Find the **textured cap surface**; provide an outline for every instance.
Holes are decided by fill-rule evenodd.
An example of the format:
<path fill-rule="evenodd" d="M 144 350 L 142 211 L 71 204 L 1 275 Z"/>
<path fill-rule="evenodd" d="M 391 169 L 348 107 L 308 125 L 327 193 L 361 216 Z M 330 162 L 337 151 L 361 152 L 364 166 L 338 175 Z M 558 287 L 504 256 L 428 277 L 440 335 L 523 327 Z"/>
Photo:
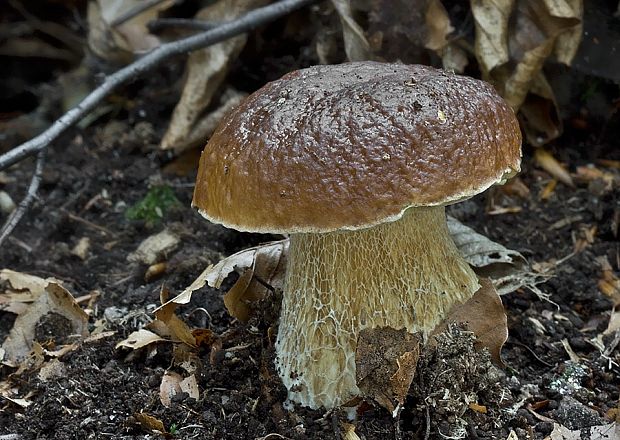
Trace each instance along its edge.
<path fill-rule="evenodd" d="M 223 119 L 202 153 L 194 195 L 193 203 L 207 219 L 238 230 L 275 233 L 298 232 L 325 232 L 341 229 L 356 229 L 398 219 L 408 207 L 446 204 L 473 196 L 519 170 L 521 135 L 514 113 L 490 85 L 478 80 L 452 74 L 426 66 L 361 62 L 337 65 L 317 66 L 290 73 L 253 93 Z"/>

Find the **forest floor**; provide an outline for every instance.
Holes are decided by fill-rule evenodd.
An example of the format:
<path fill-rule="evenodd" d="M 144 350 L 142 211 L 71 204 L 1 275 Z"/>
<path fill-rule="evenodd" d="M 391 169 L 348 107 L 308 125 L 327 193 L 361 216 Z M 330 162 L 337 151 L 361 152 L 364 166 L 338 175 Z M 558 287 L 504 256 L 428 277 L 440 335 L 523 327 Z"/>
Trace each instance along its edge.
<path fill-rule="evenodd" d="M 206 286 L 195 292 L 190 303 L 176 311 L 192 328 L 208 329 L 218 343 L 194 352 L 193 359 L 201 365 L 193 371 L 200 397 L 179 391 L 165 406 L 159 394 L 167 371 L 187 376 L 176 345 L 162 342 L 136 351 L 116 345 L 154 319 L 163 285 L 172 295 L 181 292 L 208 266 L 233 253 L 279 237 L 241 233 L 208 223 L 190 205 L 199 149 L 177 158 L 157 147 L 176 95 L 165 91 L 170 77 L 179 73 L 172 68 L 135 85 L 120 112 L 99 118 L 87 126 L 70 130 L 49 152 L 37 202 L 0 250 L 0 268 L 61 281 L 88 313 L 88 330 L 97 335 L 77 343 L 67 335 L 61 319 L 38 324 L 39 361 L 20 369 L 0 365 L 0 383 L 9 384 L 22 400 L 0 399 L 0 438 L 47 439 L 156 438 L 142 414 L 149 414 L 166 437 L 182 439 L 337 439 L 355 435 L 367 440 L 440 438 L 535 439 L 572 439 L 580 429 L 584 438 L 617 438 L 619 367 L 620 314 L 613 307 L 620 303 L 620 249 L 618 239 L 620 216 L 620 152 L 609 135 L 602 139 L 596 132 L 569 130 L 552 149 L 555 156 L 569 168 L 575 185 L 553 184 L 553 177 L 539 167 L 531 148 L 526 148 L 518 189 L 495 189 L 448 209 L 450 214 L 480 233 L 525 256 L 532 267 L 553 273 L 539 288 L 549 298 L 545 299 L 524 287 L 501 297 L 508 317 L 509 337 L 503 348 L 504 369 L 492 367 L 486 355 L 471 355 L 472 341 L 458 333 L 454 337 L 462 352 L 446 350 L 453 373 L 446 379 L 479 382 L 459 385 L 471 399 L 456 408 L 447 396 L 430 406 L 424 397 L 458 385 L 435 383 L 436 389 L 421 388 L 415 381 L 397 418 L 373 402 L 362 403 L 353 422 L 344 411 L 285 410 L 286 392 L 273 368 L 273 335 L 280 303 L 277 295 L 270 295 L 257 306 L 257 313 L 245 324 L 231 317 L 223 303 L 223 292 Z M 144 240 L 166 229 L 177 241 L 153 262 L 165 262 L 144 276 L 151 265 L 129 258 Z M 35 162 L 28 160 L 0 174 L 0 188 L 15 197 L 24 194 Z M 0 303 L 0 341 L 4 340 L 17 321 L 6 300 Z M 486 373 L 472 378 L 459 370 L 466 352 Z M 141 203 L 148 212 L 147 200 L 159 205 L 155 217 L 127 216 L 127 210 Z M 61 354 L 53 350 L 71 342 L 73 349 Z M 0 300 L 8 288 L 7 280 L 0 283 Z M 237 71 L 238 79 L 252 71 L 251 67 Z M 283 72 L 294 67 L 283 63 L 276 67 Z"/>

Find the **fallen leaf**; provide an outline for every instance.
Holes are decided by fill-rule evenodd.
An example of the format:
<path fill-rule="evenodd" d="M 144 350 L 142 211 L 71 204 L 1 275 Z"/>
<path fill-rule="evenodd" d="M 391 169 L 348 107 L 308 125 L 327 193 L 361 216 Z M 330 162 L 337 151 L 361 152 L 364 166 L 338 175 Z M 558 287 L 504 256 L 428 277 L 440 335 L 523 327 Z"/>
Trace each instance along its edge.
<path fill-rule="evenodd" d="M 497 67 L 502 65 L 508 62 L 510 58 L 508 48 L 508 24 L 514 3 L 514 0 L 499 0 L 495 1 L 485 0 L 470 0 L 471 11 L 474 18 L 476 35 L 475 40 L 475 53 L 482 68 L 487 74 Z"/>
<path fill-rule="evenodd" d="M 200 394 L 196 378 L 192 373 L 191 375 L 182 380 L 179 385 L 182 392 L 187 393 L 189 397 L 193 399 L 198 400 L 200 396 Z"/>
<path fill-rule="evenodd" d="M 470 403 L 469 403 L 468 407 L 472 410 L 479 413 L 485 414 L 489 411 L 487 411 L 487 407 L 485 405 L 481 405 L 477 403 L 472 402 Z"/>
<path fill-rule="evenodd" d="M 159 394 L 161 403 L 166 407 L 170 407 L 172 403 L 172 398 L 177 394 L 181 393 L 181 388 L 180 384 L 183 379 L 179 373 L 167 371 L 163 376 L 160 386 L 160 392 Z"/>
<path fill-rule="evenodd" d="M 365 329 L 360 331 L 357 343 L 356 356 L 356 382 L 363 396 L 371 398 L 392 413 L 398 406 L 403 404 L 415 373 L 420 352 L 420 338 L 416 335 L 408 332 L 404 329 L 398 330 L 388 327 Z"/>
<path fill-rule="evenodd" d="M 529 91 L 519 109 L 519 118 L 526 138 L 529 144 L 536 146 L 541 146 L 560 136 L 563 130 L 563 125 L 558 104 L 551 86 L 543 74 L 540 72 L 533 77 L 529 86 Z"/>
<path fill-rule="evenodd" d="M 195 347 L 197 346 L 196 341 L 188 325 L 177 316 L 174 312 L 177 306 L 177 303 L 169 303 L 155 312 L 156 319 L 164 324 L 168 330 L 173 340 L 182 342 L 190 346 Z"/>
<path fill-rule="evenodd" d="M 172 149 L 178 155 L 192 149 L 196 146 L 204 147 L 205 140 L 210 138 L 214 132 L 222 118 L 234 108 L 238 106 L 244 98 L 248 95 L 228 87 L 222 94 L 219 99 L 218 107 L 212 111 L 205 115 L 202 110 L 207 107 L 207 101 L 195 102 L 191 101 L 185 104 L 182 100 L 178 103 L 172 118 L 169 127 L 160 144 L 160 148 L 165 149 Z M 205 106 L 199 112 L 197 108 L 191 109 L 185 107 L 190 105 Z M 198 166 L 198 159 L 191 164 L 193 172 Z M 180 119 L 183 115 L 190 112 L 193 109 L 187 119 Z M 185 168 L 190 168 L 188 164 Z"/>
<path fill-rule="evenodd" d="M 537 148 L 534 155 L 536 163 L 554 178 L 567 185 L 574 188 L 574 184 L 571 176 L 559 162 L 548 152 L 542 148 Z"/>
<path fill-rule="evenodd" d="M 288 240 L 282 240 L 246 249 L 230 256 L 213 265 L 208 267 L 181 293 L 158 308 L 165 307 L 168 303 L 183 304 L 189 303 L 193 292 L 203 287 L 207 284 L 215 289 L 220 288 L 225 279 L 235 270 L 242 273 L 253 270 L 254 275 L 264 283 L 278 289 L 282 287 L 286 265 L 286 256 L 289 244 Z M 254 279 L 249 285 L 253 290 L 255 288 L 264 295 L 269 289 L 262 283 Z"/>
<path fill-rule="evenodd" d="M 54 282 L 50 282 L 40 296 L 21 314 L 16 319 L 14 325 L 2 346 L 5 351 L 5 361 L 12 365 L 16 365 L 27 356 L 36 340 L 36 331 L 38 326 L 43 320 L 48 319 L 47 326 L 53 326 L 52 330 L 59 333 L 52 335 L 61 339 L 71 335 L 88 336 L 88 316 L 75 301 L 73 297 L 65 288 Z"/>
<path fill-rule="evenodd" d="M 160 386 L 160 399 L 163 405 L 167 407 L 170 407 L 172 403 L 172 398 L 176 395 L 183 392 L 187 393 L 189 397 L 197 400 L 200 395 L 196 378 L 193 374 L 184 379 L 179 373 L 167 371 L 162 378 Z"/>
<path fill-rule="evenodd" d="M 360 438 L 355 432 L 356 425 L 349 423 L 342 423 L 342 427 L 344 432 L 342 433 L 343 440 L 360 440 Z"/>
<path fill-rule="evenodd" d="M 359 61 L 368 60 L 372 58 L 370 47 L 363 30 L 359 24 L 354 20 L 350 0 L 330 0 L 339 15 L 342 26 L 345 51 L 348 61 Z"/>
<path fill-rule="evenodd" d="M 175 149 L 177 153 L 205 140 L 199 136 L 204 132 L 196 130 L 196 126 L 226 77 L 230 66 L 237 58 L 247 41 L 247 34 L 241 34 L 197 51 L 191 52 L 186 65 L 186 78 L 181 98 L 174 110 L 171 120 L 161 143 L 161 149 Z M 224 22 L 233 20 L 248 11 L 265 4 L 267 0 L 221 0 L 201 9 L 196 15 L 196 19 L 217 22 Z"/>
<path fill-rule="evenodd" d="M 251 304 L 265 297 L 268 290 L 267 285 L 282 287 L 286 268 L 286 256 L 284 247 L 280 248 L 276 246 L 262 248 L 255 254 L 252 267 L 245 270 L 232 288 L 224 295 L 224 303 L 230 314 L 243 322 L 247 322 L 251 313 Z"/>
<path fill-rule="evenodd" d="M 167 268 L 167 263 L 163 262 L 159 262 L 161 263 L 156 263 L 149 266 L 146 271 L 144 276 L 144 280 L 148 283 L 162 276 L 166 272 Z"/>
<path fill-rule="evenodd" d="M 155 417 L 143 412 L 138 413 L 134 413 L 134 417 L 147 432 L 153 432 L 161 434 L 167 434 L 167 432 L 163 423 L 163 422 Z"/>
<path fill-rule="evenodd" d="M 141 54 L 156 47 L 161 43 L 157 37 L 149 33 L 147 23 L 156 18 L 160 12 L 168 8 L 174 4 L 174 0 L 168 0 L 156 2 L 131 18 L 117 25 L 117 21 L 122 17 L 133 10 L 142 6 L 144 0 L 97 0 L 88 3 L 87 19 L 89 32 L 88 37 L 89 48 L 98 56 L 109 61 L 127 63 L 133 59 L 134 54 Z"/>
<path fill-rule="evenodd" d="M 140 330 L 133 332 L 125 339 L 116 344 L 115 348 L 117 349 L 123 347 L 133 349 L 137 349 L 142 348 L 151 344 L 158 342 L 162 342 L 167 341 L 155 333 L 145 329 L 140 329 Z"/>
<path fill-rule="evenodd" d="M 90 239 L 87 237 L 82 237 L 70 252 L 75 255 L 82 260 L 84 260 L 87 258 L 90 247 Z"/>
<path fill-rule="evenodd" d="M 534 145 L 541 145 L 559 136 L 562 131 L 561 120 L 553 92 L 542 72 L 544 62 L 554 54 L 558 61 L 568 64 L 572 61 L 581 39 L 581 20 L 583 13 L 582 0 L 559 1 L 553 0 L 532 1 L 528 0 L 471 0 L 471 6 L 476 31 L 475 52 L 483 73 L 483 78 L 493 83 L 504 98 L 515 111 L 521 109 L 521 120 L 528 141 Z"/>
<path fill-rule="evenodd" d="M 470 264 L 478 275 L 490 279 L 500 295 L 506 294 L 525 286 L 533 286 L 543 281 L 545 277 L 534 273 L 523 255 L 516 251 L 508 249 L 500 244 L 492 241 L 448 215 L 447 224 L 452 238 L 464 259 Z"/>
<path fill-rule="evenodd" d="M 54 278 L 48 278 L 44 279 L 36 276 L 14 271 L 9 269 L 2 269 L 0 272 L 0 281 L 8 281 L 13 289 L 19 291 L 29 291 L 35 296 L 40 295 L 51 281 L 60 284 L 62 282 Z"/>
<path fill-rule="evenodd" d="M 447 36 L 455 30 L 451 25 L 449 15 L 440 0 L 429 0 L 425 16 L 426 27 L 427 31 L 427 39 L 425 47 L 434 51 L 441 55 L 442 50 L 448 45 Z"/>
<path fill-rule="evenodd" d="M 180 239 L 177 235 L 168 229 L 164 229 L 164 230 L 156 234 L 150 236 L 140 243 L 137 249 L 132 253 L 128 255 L 127 260 L 136 263 L 143 263 L 149 265 L 153 265 L 170 253 L 178 246 Z"/>
<path fill-rule="evenodd" d="M 39 369 L 38 378 L 43 382 L 48 382 L 59 377 L 66 377 L 66 365 L 58 359 L 53 359 L 45 364 Z"/>
<path fill-rule="evenodd" d="M 558 180 L 554 178 L 555 179 L 552 179 L 547 183 L 543 189 L 540 194 L 540 199 L 543 200 L 548 200 L 554 192 L 557 185 Z"/>
<path fill-rule="evenodd" d="M 492 284 L 488 279 L 480 278 L 481 287 L 466 303 L 453 306 L 448 315 L 432 332 L 433 336 L 441 333 L 447 329 L 450 324 L 464 325 L 467 330 L 473 332 L 476 337 L 476 349 L 487 348 L 494 362 L 502 366 L 501 350 L 508 336 L 507 319 L 502 302 Z"/>

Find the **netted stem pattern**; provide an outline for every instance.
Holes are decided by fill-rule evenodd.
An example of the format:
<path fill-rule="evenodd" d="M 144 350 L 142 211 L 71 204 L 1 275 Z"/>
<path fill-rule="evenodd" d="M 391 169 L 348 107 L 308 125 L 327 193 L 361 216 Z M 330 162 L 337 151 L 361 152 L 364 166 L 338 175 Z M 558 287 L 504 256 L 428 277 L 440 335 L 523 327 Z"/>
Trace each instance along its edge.
<path fill-rule="evenodd" d="M 276 366 L 292 401 L 314 408 L 338 406 L 358 394 L 355 376 L 355 354 L 358 335 L 363 328 L 389 327 L 427 334 L 444 318 L 451 307 L 470 298 L 479 287 L 477 277 L 459 253 L 448 232 L 444 207 L 409 208 L 400 220 L 357 231 L 341 231 L 317 234 L 291 234 L 289 263 L 284 288 L 283 304 L 276 347 Z"/>

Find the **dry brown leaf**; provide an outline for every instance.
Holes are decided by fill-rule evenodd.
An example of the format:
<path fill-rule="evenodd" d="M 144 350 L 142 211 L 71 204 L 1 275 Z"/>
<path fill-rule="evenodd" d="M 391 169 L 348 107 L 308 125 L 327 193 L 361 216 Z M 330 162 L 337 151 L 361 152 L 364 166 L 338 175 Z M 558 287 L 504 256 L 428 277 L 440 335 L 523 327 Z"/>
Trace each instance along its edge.
<path fill-rule="evenodd" d="M 15 366 L 28 355 L 36 339 L 35 334 L 36 328 L 43 319 L 49 320 L 48 325 L 57 323 L 53 330 L 58 331 L 57 337 L 64 338 L 71 335 L 88 336 L 88 316 L 75 301 L 73 297 L 65 288 L 54 282 L 50 282 L 40 296 L 21 314 L 16 319 L 14 325 L 2 346 L 5 351 L 5 361 Z"/>
<path fill-rule="evenodd" d="M 158 46 L 160 42 L 158 38 L 148 32 L 147 23 L 156 18 L 160 12 L 168 8 L 174 4 L 174 0 L 166 0 L 155 4 L 123 23 L 115 25 L 116 21 L 135 8 L 141 6 L 144 0 L 99 0 L 88 2 L 88 25 L 89 30 L 88 39 L 89 48 L 97 55 L 106 60 L 125 63 L 130 62 L 135 54 L 143 53 Z"/>
<path fill-rule="evenodd" d="M 66 377 L 66 365 L 58 359 L 53 359 L 41 366 L 38 374 L 38 378 L 43 382 L 47 382 L 53 379 L 60 377 Z"/>
<path fill-rule="evenodd" d="M 128 255 L 127 260 L 136 263 L 143 263 L 149 265 L 157 263 L 176 248 L 180 241 L 179 236 L 168 229 L 165 229 L 160 232 L 150 236 L 141 242 L 137 249 L 135 251 Z"/>
<path fill-rule="evenodd" d="M 540 194 L 540 199 L 543 200 L 548 200 L 554 192 L 557 185 L 558 180 L 556 179 L 552 179 L 547 183 L 543 189 Z"/>
<path fill-rule="evenodd" d="M 542 72 L 543 63 L 554 54 L 558 61 L 569 64 L 576 52 L 581 38 L 581 20 L 583 13 L 582 0 L 471 0 L 472 11 L 475 21 L 476 35 L 475 52 L 483 72 L 483 77 L 493 83 L 514 110 L 522 109 L 521 117 L 527 140 L 534 145 L 541 145 L 559 136 L 562 130 L 561 121 L 553 93 Z"/>
<path fill-rule="evenodd" d="M 187 393 L 189 397 L 197 400 L 200 395 L 197 381 L 194 375 L 192 374 L 186 378 L 184 378 L 179 374 L 175 372 L 167 371 L 162 378 L 160 386 L 160 400 L 165 407 L 170 407 L 174 396 L 183 392 Z"/>
<path fill-rule="evenodd" d="M 286 260 L 285 247 L 271 246 L 260 249 L 254 256 L 253 266 L 245 271 L 224 297 L 224 303 L 230 314 L 243 322 L 247 322 L 251 313 L 251 305 L 266 296 L 268 290 L 265 285 L 281 288 L 283 284 L 286 267 Z"/>
<path fill-rule="evenodd" d="M 165 307 L 168 303 L 183 304 L 189 303 L 193 292 L 203 287 L 207 284 L 215 289 L 220 288 L 224 280 L 235 270 L 243 274 L 249 270 L 264 283 L 277 289 L 282 287 L 286 265 L 286 256 L 289 244 L 288 240 L 282 240 L 254 247 L 241 251 L 226 258 L 217 263 L 206 268 L 193 283 L 177 296 L 159 307 Z M 264 295 L 269 290 L 257 280 L 253 280 L 249 288 L 256 289 Z"/>
<path fill-rule="evenodd" d="M 158 342 L 162 342 L 167 341 L 155 333 L 145 329 L 140 329 L 140 330 L 133 332 L 125 339 L 117 343 L 115 347 L 117 349 L 123 347 L 133 349 L 137 349 L 142 348 L 151 344 Z"/>
<path fill-rule="evenodd" d="M 179 341 L 193 347 L 197 346 L 196 341 L 189 326 L 184 322 L 174 313 L 177 306 L 177 303 L 169 303 L 158 309 L 155 313 L 157 320 L 162 322 L 167 328 L 173 340 Z"/>
<path fill-rule="evenodd" d="M 9 269 L 2 269 L 0 272 L 0 281 L 8 281 L 13 289 L 19 291 L 29 291 L 36 297 L 42 293 L 50 282 L 61 284 L 61 281 L 54 278 L 47 278 L 45 279 L 24 273 L 13 271 Z"/>
<path fill-rule="evenodd" d="M 510 58 L 508 48 L 508 25 L 513 6 L 514 6 L 514 0 L 470 0 L 471 10 L 474 18 L 476 35 L 475 40 L 475 52 L 482 70 L 488 75 L 495 68 L 508 62 Z"/>
<path fill-rule="evenodd" d="M 487 348 L 493 360 L 499 365 L 503 365 L 501 358 L 501 350 L 508 336 L 507 319 L 502 302 L 492 284 L 488 279 L 480 278 L 481 288 L 466 303 L 457 305 L 453 307 L 444 321 L 433 330 L 433 335 L 439 334 L 448 328 L 450 324 L 464 325 L 466 329 L 474 333 L 476 337 L 476 349 Z"/>
<path fill-rule="evenodd" d="M 404 329 L 398 330 L 388 327 L 365 329 L 360 332 L 357 343 L 356 356 L 356 382 L 363 396 L 374 400 L 392 413 L 398 406 L 403 404 L 415 373 L 420 352 L 420 339 L 417 335 L 409 333 Z"/>
<path fill-rule="evenodd" d="M 522 122 L 522 126 L 527 140 L 532 146 L 541 146 L 558 137 L 563 132 L 563 125 L 558 105 L 551 87 L 543 74 L 539 72 L 535 75 L 530 84 L 529 92 L 520 107 L 520 118 Z"/>
<path fill-rule="evenodd" d="M 536 163 L 553 177 L 563 183 L 571 187 L 575 187 L 570 174 L 566 170 L 550 153 L 543 149 L 540 148 L 535 150 L 535 159 Z"/>
<path fill-rule="evenodd" d="M 453 218 L 448 215 L 447 222 L 451 236 L 464 259 L 470 264 L 479 276 L 491 279 L 495 287 L 500 295 L 506 294 L 525 286 L 533 286 L 545 280 L 545 278 L 533 272 L 525 258 L 519 252 L 508 249 L 498 243 L 494 242 Z"/>
<path fill-rule="evenodd" d="M 193 399 L 198 400 L 200 396 L 200 394 L 196 378 L 194 374 L 191 375 L 182 380 L 179 385 L 182 392 L 187 393 L 189 397 Z"/>
<path fill-rule="evenodd" d="M 505 184 L 496 188 L 504 194 L 510 196 L 515 196 L 525 200 L 529 199 L 530 195 L 530 190 L 520 177 L 516 177 L 511 179 Z"/>
<path fill-rule="evenodd" d="M 138 413 L 134 413 L 134 417 L 147 432 L 154 432 L 160 434 L 166 434 L 167 432 L 163 423 L 163 422 L 155 417 L 143 412 Z"/>
<path fill-rule="evenodd" d="M 447 37 L 454 29 L 450 23 L 450 19 L 446 10 L 440 0 L 429 0 L 425 16 L 425 19 L 427 31 L 427 39 L 425 47 L 441 54 L 442 49 L 448 45 Z"/>
<path fill-rule="evenodd" d="M 167 371 L 163 376 L 160 386 L 160 400 L 162 404 L 166 407 L 170 407 L 172 403 L 172 398 L 177 394 L 181 393 L 181 388 L 180 384 L 183 379 L 179 373 Z"/>
<path fill-rule="evenodd" d="M 167 262 L 160 262 L 149 266 L 145 272 L 144 276 L 144 280 L 148 283 L 164 275 L 167 269 Z"/>
<path fill-rule="evenodd" d="M 349 61 L 360 61 L 372 59 L 372 55 L 370 51 L 370 47 L 363 30 L 359 24 L 354 20 L 350 0 L 330 0 L 339 15 L 343 30 L 343 36 L 346 55 Z"/>
<path fill-rule="evenodd" d="M 360 440 L 360 438 L 355 432 L 356 425 L 349 423 L 342 423 L 343 435 L 342 433 L 343 440 Z"/>
<path fill-rule="evenodd" d="M 199 143 L 204 143 L 206 138 L 204 128 L 196 127 L 227 75 L 231 63 L 237 58 L 247 41 L 247 34 L 242 34 L 200 50 L 191 53 L 186 64 L 186 78 L 181 98 L 175 108 L 166 132 L 161 142 L 161 149 L 174 149 L 178 153 Z M 217 22 L 223 22 L 230 21 L 250 10 L 265 4 L 267 0 L 221 0 L 206 7 L 198 12 L 195 19 Z M 238 94 L 235 98 L 237 103 L 240 99 Z M 235 105 L 235 100 L 227 106 Z"/>
<path fill-rule="evenodd" d="M 468 407 L 472 410 L 479 413 L 485 414 L 489 411 L 487 411 L 487 407 L 485 405 L 481 405 L 473 402 L 471 403 L 469 403 Z"/>
<path fill-rule="evenodd" d="M 89 237 L 81 237 L 71 251 L 72 254 L 75 255 L 82 260 L 84 260 L 87 258 L 90 247 L 90 241 Z"/>
<path fill-rule="evenodd" d="M 189 113 L 189 110 L 181 109 L 182 101 L 178 103 L 172 118 L 174 118 L 162 140 L 161 145 L 161 149 L 173 149 L 176 154 L 181 154 L 195 147 L 204 147 L 206 142 L 214 132 L 222 118 L 234 108 L 238 106 L 247 95 L 247 93 L 240 92 L 231 88 L 227 88 L 219 99 L 218 107 L 206 115 L 197 109 L 192 113 L 191 118 L 186 120 L 180 119 L 185 113 Z M 192 163 L 192 171 L 195 171 L 198 161 Z M 198 105 L 198 103 L 190 103 L 190 105 Z M 177 111 L 180 116 L 177 117 Z"/>

